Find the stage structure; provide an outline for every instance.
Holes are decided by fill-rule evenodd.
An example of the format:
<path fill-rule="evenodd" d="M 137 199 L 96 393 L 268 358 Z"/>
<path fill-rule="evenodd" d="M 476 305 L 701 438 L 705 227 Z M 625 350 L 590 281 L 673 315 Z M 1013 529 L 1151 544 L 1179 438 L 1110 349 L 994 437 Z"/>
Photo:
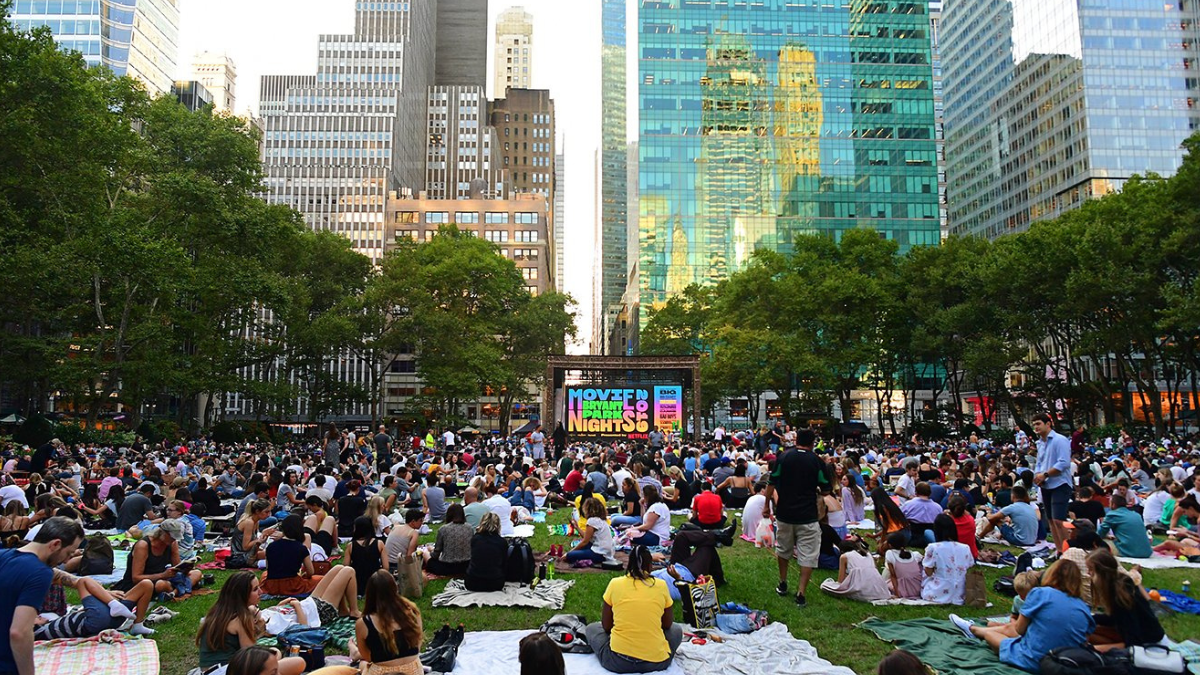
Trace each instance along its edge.
<path fill-rule="evenodd" d="M 550 356 L 547 363 L 547 375 L 543 393 L 543 425 L 548 435 L 561 420 L 571 439 L 618 440 L 645 440 L 651 430 L 676 431 L 686 438 L 689 432 L 687 420 L 690 413 L 692 439 L 699 441 L 701 433 L 701 386 L 698 356 L 662 356 L 646 357 L 590 356 Z M 685 404 L 690 398 L 690 411 Z"/>

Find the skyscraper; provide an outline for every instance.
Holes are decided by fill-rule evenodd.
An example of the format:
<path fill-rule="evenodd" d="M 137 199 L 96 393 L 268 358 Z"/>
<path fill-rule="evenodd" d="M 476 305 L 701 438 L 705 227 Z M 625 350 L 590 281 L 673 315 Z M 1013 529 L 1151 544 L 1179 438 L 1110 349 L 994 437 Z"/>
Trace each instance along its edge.
<path fill-rule="evenodd" d="M 505 181 L 496 129 L 488 124 L 488 102 L 482 86 L 437 86 L 429 87 L 427 105 L 426 190 L 428 199 L 464 199 L 484 195 L 502 199 L 505 194 Z"/>
<path fill-rule="evenodd" d="M 533 48 L 533 36 L 532 15 L 525 11 L 523 7 L 513 7 L 500 14 L 497 21 L 494 57 L 494 97 L 498 99 L 504 97 L 508 88 L 528 89 L 532 88 Z"/>
<path fill-rule="evenodd" d="M 494 100 L 490 107 L 490 122 L 495 128 L 500 144 L 501 165 L 507 172 L 514 191 L 525 193 L 538 193 L 546 196 L 551 205 L 555 204 L 556 193 L 554 181 L 556 152 L 555 106 L 549 91 L 509 88 L 507 98 Z"/>
<path fill-rule="evenodd" d="M 691 283 L 716 283 L 745 265 L 759 247 L 786 252 L 800 233 L 826 233 L 836 238 L 847 229 L 870 226 L 902 247 L 938 244 L 940 237 L 928 3 L 904 0 L 853 0 L 843 5 L 774 0 L 751 3 L 693 0 L 685 3 L 643 3 L 639 20 L 639 304 L 651 310 Z"/>
<path fill-rule="evenodd" d="M 220 111 L 235 112 L 236 100 L 236 88 L 237 70 L 235 64 L 229 55 L 205 52 L 195 56 L 192 63 L 194 79 L 198 81 L 211 93 L 215 110 Z"/>
<path fill-rule="evenodd" d="M 556 288 L 561 292 L 566 292 L 563 268 L 565 255 L 565 152 L 565 147 L 555 155 L 554 164 L 554 196 L 552 204 L 553 219 L 552 224 L 552 229 L 554 240 L 554 264 Z"/>
<path fill-rule="evenodd" d="M 151 94 L 171 93 L 174 82 L 177 58 L 179 21 L 178 0 L 17 0 L 11 16 L 19 30 L 48 26 L 62 49 L 80 52 L 89 65 L 104 65 L 118 75 L 129 75 L 143 82 Z"/>
<path fill-rule="evenodd" d="M 1181 142 L 1200 126 L 1200 87 L 1195 74 L 1200 65 L 1200 9 L 1195 2 L 1164 3 L 1153 0 L 1048 0 L 948 0 L 945 4 L 940 45 L 944 75 L 947 194 L 951 232 L 994 237 L 1023 230 L 1039 219 L 1054 217 L 1090 198 L 1118 190 L 1133 173 L 1173 174 L 1182 160 Z"/>
<path fill-rule="evenodd" d="M 488 0 L 437 0 L 436 23 L 436 64 L 434 84 L 448 86 L 474 86 L 482 88 L 486 87 Z M 359 5 L 392 4 L 396 3 L 359 3 Z M 399 5 L 421 4 L 410 0 Z"/>
<path fill-rule="evenodd" d="M 628 276 L 628 252 L 626 247 L 627 209 L 626 38 L 626 0 L 601 0 L 602 39 L 601 52 L 602 122 L 599 170 L 600 195 L 597 244 L 598 268 L 598 303 L 593 309 L 593 352 L 611 353 L 607 341 L 612 322 L 616 320 Z"/>

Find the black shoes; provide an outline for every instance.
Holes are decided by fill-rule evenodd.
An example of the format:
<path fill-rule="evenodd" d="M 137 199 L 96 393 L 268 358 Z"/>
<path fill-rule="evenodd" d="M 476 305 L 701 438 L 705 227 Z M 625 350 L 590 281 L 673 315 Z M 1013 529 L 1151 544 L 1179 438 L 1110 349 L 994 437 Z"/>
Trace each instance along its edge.
<path fill-rule="evenodd" d="M 775 589 L 775 592 L 780 596 L 786 596 L 788 592 L 786 580 L 779 583 Z"/>
<path fill-rule="evenodd" d="M 734 537 L 737 531 L 737 520 L 735 518 L 729 527 L 719 530 L 714 531 L 718 544 L 728 547 L 732 547 Z"/>
<path fill-rule="evenodd" d="M 797 593 L 795 597 L 795 602 L 799 608 L 806 608 L 807 604 L 805 595 L 801 593 Z"/>

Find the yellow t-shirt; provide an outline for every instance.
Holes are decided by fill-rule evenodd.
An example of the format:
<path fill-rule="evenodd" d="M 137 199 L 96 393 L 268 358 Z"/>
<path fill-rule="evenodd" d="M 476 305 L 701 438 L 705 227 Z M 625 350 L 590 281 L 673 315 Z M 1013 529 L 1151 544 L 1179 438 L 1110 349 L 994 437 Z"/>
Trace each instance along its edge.
<path fill-rule="evenodd" d="M 575 498 L 575 508 L 578 515 L 577 525 L 581 534 L 586 531 L 586 524 L 587 518 L 582 515 L 582 502 L 583 496 L 581 495 Z M 593 494 L 593 498 L 598 499 L 605 508 L 607 513 L 607 503 L 605 498 L 599 494 Z M 606 523 L 609 519 L 606 514 Z"/>
<path fill-rule="evenodd" d="M 610 648 L 616 653 L 654 663 L 662 662 L 670 657 L 670 650 L 663 631 L 661 621 L 664 611 L 673 605 L 666 583 L 653 577 L 649 582 L 637 580 L 627 575 L 611 580 L 602 599 L 613 608 L 614 625 L 611 634 Z"/>

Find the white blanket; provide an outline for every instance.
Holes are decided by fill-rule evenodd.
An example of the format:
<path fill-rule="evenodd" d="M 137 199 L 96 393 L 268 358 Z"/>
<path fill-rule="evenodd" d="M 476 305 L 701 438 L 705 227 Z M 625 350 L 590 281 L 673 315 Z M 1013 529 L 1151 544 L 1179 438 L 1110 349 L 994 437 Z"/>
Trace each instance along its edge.
<path fill-rule="evenodd" d="M 875 531 L 876 527 L 874 521 L 871 519 L 864 519 L 862 521 L 848 525 L 848 530 L 861 531 Z"/>
<path fill-rule="evenodd" d="M 459 650 L 453 674 L 460 675 L 480 675 L 488 673 L 519 672 L 519 640 L 537 629 L 523 630 L 472 632 L 467 633 Z M 594 654 L 564 654 L 565 671 L 571 675 L 612 675 L 602 668 Z M 685 671 L 674 664 L 668 670 L 660 671 L 666 675 L 685 675 Z"/>
<path fill-rule="evenodd" d="M 573 585 L 574 581 L 557 579 L 540 581 L 535 588 L 507 582 L 503 590 L 492 592 L 474 592 L 466 590 L 462 579 L 454 579 L 447 583 L 444 591 L 435 596 L 432 600 L 433 607 L 461 607 L 484 606 L 523 607 L 543 609 L 561 609 L 564 605 L 566 591 Z"/>
<path fill-rule="evenodd" d="M 1142 558 L 1118 557 L 1118 561 L 1131 565 L 1139 565 L 1144 569 L 1156 569 L 1187 568 L 1200 569 L 1200 563 L 1193 563 L 1164 556 L 1155 555 L 1150 558 Z"/>
<path fill-rule="evenodd" d="M 819 657 L 815 649 L 807 642 L 793 638 L 785 624 L 773 623 L 754 633 L 725 637 L 725 643 L 708 642 L 704 645 L 694 645 L 687 639 L 682 643 L 671 666 L 661 673 L 665 675 L 711 675 L 715 673 L 727 673 L 731 675 L 855 675 L 851 669 L 833 665 Z M 521 638 L 535 631 L 531 630 L 467 633 L 458 653 L 454 674 L 469 675 L 497 672 L 497 664 L 516 664 L 518 660 L 518 644 Z M 567 672 L 571 675 L 610 675 L 592 654 L 563 654 Z"/>

